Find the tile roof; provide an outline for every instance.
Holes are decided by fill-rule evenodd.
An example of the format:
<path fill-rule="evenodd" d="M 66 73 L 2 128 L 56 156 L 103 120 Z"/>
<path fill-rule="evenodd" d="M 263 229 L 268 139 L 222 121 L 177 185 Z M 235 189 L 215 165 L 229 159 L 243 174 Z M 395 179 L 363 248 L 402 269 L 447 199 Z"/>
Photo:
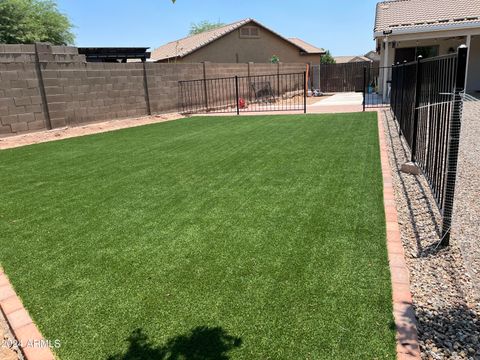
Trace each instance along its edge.
<path fill-rule="evenodd" d="M 299 39 L 295 39 L 295 41 L 283 37 L 277 33 L 267 28 L 253 19 L 248 18 L 227 25 L 198 34 L 189 36 L 175 41 L 170 42 L 152 51 L 151 56 L 151 60 L 155 61 L 178 57 L 183 57 L 216 40 L 247 24 L 252 22 L 272 32 L 286 41 L 291 43 L 297 47 L 302 51 L 315 54 L 324 52 L 323 49 L 320 49 Z M 303 45 L 299 45 L 301 41 Z"/>
<path fill-rule="evenodd" d="M 334 58 L 337 64 L 355 62 L 371 62 L 372 60 L 364 56 L 336 56 Z"/>
<path fill-rule="evenodd" d="M 288 38 L 288 40 L 304 50 L 306 53 L 311 54 L 321 54 L 325 53 L 325 50 L 321 48 L 315 47 L 315 46 L 308 43 L 301 39 L 297 38 Z"/>
<path fill-rule="evenodd" d="M 375 28 L 375 33 L 391 30 L 401 29 L 405 31 L 410 31 L 415 32 L 422 28 L 435 30 L 436 27 L 454 24 L 473 24 L 477 23 L 480 27 L 480 0 L 392 0 L 378 3 L 376 11 Z"/>

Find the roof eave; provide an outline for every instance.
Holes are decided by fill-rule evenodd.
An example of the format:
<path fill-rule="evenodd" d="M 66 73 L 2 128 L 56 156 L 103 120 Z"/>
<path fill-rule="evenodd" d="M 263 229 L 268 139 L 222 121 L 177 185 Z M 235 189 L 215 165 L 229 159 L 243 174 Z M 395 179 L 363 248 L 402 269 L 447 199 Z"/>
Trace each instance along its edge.
<path fill-rule="evenodd" d="M 429 27 L 427 26 L 421 27 L 395 28 L 391 28 L 392 33 L 388 36 L 394 35 L 407 34 L 412 34 L 430 32 L 444 31 L 453 30 L 458 30 L 476 28 L 480 28 L 480 20 L 479 22 L 458 24 L 452 23 L 440 25 L 433 25 Z M 374 31 L 374 39 L 386 36 L 383 31 Z"/>
<path fill-rule="evenodd" d="M 301 51 L 300 54 L 303 55 L 325 55 L 326 53 L 326 51 L 317 52 L 313 52 Z"/>

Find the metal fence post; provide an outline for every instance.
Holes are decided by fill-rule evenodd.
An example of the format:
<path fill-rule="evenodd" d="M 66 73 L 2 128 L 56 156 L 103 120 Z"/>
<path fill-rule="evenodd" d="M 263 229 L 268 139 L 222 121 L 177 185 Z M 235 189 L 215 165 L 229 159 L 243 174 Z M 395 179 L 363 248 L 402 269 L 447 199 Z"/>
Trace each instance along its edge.
<path fill-rule="evenodd" d="M 363 112 L 365 112 L 366 106 L 366 98 L 367 76 L 367 68 L 368 67 L 364 66 L 363 77 Z"/>
<path fill-rule="evenodd" d="M 306 70 L 303 75 L 304 85 L 304 113 L 308 112 L 307 111 L 307 93 L 308 89 L 307 82 Z"/>
<path fill-rule="evenodd" d="M 411 158 L 411 162 L 415 162 L 416 153 L 417 147 L 417 141 L 418 123 L 420 111 L 419 110 L 421 93 L 422 77 L 422 56 L 420 55 L 417 60 L 416 82 L 415 99 L 415 104 L 413 124 L 412 135 Z"/>
<path fill-rule="evenodd" d="M 203 62 L 203 85 L 204 95 L 205 107 L 207 113 L 208 111 L 208 93 L 207 89 L 206 72 L 206 62 Z"/>
<path fill-rule="evenodd" d="M 278 62 L 277 65 L 277 96 L 280 100 L 280 62 Z"/>
<path fill-rule="evenodd" d="M 404 122 L 404 117 L 403 119 L 404 113 L 404 93 L 405 85 L 406 61 L 404 61 L 404 63 L 402 66 L 402 84 L 401 88 L 400 113 L 400 120 L 399 124 Z M 402 135 L 402 129 L 400 125 L 399 126 L 399 135 Z"/>
<path fill-rule="evenodd" d="M 390 108 L 394 115 L 395 114 L 395 110 L 397 94 L 396 88 L 398 84 L 397 73 L 395 68 L 395 64 L 392 64 L 391 71 L 391 78 L 392 82 L 391 83 Z"/>
<path fill-rule="evenodd" d="M 236 110 L 238 116 L 240 114 L 239 105 L 239 91 L 238 76 L 235 76 L 235 85 L 236 103 Z"/>
<path fill-rule="evenodd" d="M 462 95 L 465 89 L 468 52 L 467 46 L 463 45 L 458 49 L 457 60 L 456 79 L 454 93 L 454 100 L 451 121 L 450 120 L 447 160 L 447 168 L 445 190 L 445 201 L 442 228 L 442 237 L 441 246 L 448 246 L 450 238 L 450 231 L 452 223 L 453 205 L 456 179 L 460 137 L 461 121 L 463 105 Z"/>

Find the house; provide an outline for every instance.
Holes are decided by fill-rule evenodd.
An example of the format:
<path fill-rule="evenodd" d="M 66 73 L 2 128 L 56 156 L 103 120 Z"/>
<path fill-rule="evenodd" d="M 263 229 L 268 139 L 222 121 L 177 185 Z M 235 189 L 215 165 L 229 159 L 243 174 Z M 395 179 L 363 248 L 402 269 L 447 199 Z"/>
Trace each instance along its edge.
<path fill-rule="evenodd" d="M 393 64 L 414 61 L 420 54 L 425 58 L 454 53 L 460 45 L 466 44 L 469 49 L 467 76 L 467 90 L 474 91 L 480 91 L 480 0 L 394 0 L 377 3 L 374 35 L 381 60 L 381 66 L 389 66 Z M 386 88 L 387 77 L 383 76 L 383 88 Z"/>
<path fill-rule="evenodd" d="M 338 56 L 334 57 L 336 64 L 341 64 L 357 62 L 372 62 L 372 60 L 364 56 L 357 56 L 353 55 L 355 56 Z"/>
<path fill-rule="evenodd" d="M 365 54 L 364 56 L 373 62 L 380 62 L 380 56 L 376 51 L 372 50 Z"/>
<path fill-rule="evenodd" d="M 154 50 L 151 55 L 152 61 L 160 62 L 197 63 L 206 61 L 220 63 L 243 63 L 250 62 L 265 63 L 270 62 L 273 55 L 277 56 L 282 63 L 308 63 L 319 64 L 321 56 L 325 51 L 297 38 L 286 38 L 252 19 L 245 19 L 218 28 L 168 43 Z"/>

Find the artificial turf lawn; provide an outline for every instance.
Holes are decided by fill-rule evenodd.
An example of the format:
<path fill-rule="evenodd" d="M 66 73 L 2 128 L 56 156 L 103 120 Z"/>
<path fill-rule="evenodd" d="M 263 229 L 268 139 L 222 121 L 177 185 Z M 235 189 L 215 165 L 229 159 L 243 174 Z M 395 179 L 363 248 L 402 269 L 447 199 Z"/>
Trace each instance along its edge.
<path fill-rule="evenodd" d="M 0 151 L 1 192 L 0 197 L 0 261 L 34 320 L 48 340 L 60 339 L 63 345 L 55 351 L 60 359 L 340 359 L 395 359 L 390 278 L 387 257 L 376 113 L 357 114 L 236 117 L 200 117 Z"/>

